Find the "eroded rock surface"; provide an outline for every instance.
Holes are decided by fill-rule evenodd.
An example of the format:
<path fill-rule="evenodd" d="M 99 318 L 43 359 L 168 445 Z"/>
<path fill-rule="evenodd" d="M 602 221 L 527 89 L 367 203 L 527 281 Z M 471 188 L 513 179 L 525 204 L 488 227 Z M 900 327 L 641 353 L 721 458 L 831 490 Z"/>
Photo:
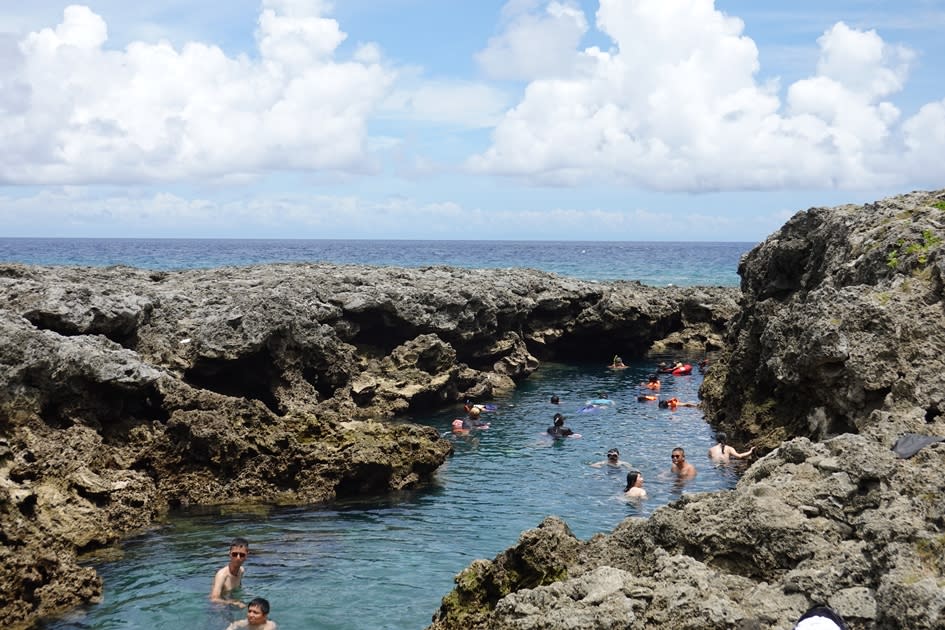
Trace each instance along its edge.
<path fill-rule="evenodd" d="M 945 191 L 904 195 L 861 206 L 815 208 L 800 213 L 741 261 L 742 307 L 730 326 L 721 356 L 709 369 L 701 391 L 707 416 L 737 443 L 752 443 L 768 454 L 752 465 L 733 491 L 689 495 L 657 511 L 648 519 L 627 519 L 611 533 L 583 541 L 572 539 L 564 523 L 551 518 L 493 561 L 478 560 L 457 577 L 457 588 L 445 597 L 430 629 L 619 628 L 788 629 L 809 606 L 826 602 L 841 613 L 852 629 L 943 629 L 945 619 L 945 442 L 930 445 L 903 460 L 890 449 L 900 436 L 911 433 L 945 437 L 942 413 L 945 390 Z M 532 549 L 558 545 L 564 550 L 536 563 Z"/>
<path fill-rule="evenodd" d="M 525 270 L 389 269 L 321 264 L 158 272 L 127 268 L 53 268 L 0 264 L 0 593 L 0 611 L 9 625 L 24 623 L 100 597 L 101 583 L 93 571 L 77 566 L 76 555 L 104 547 L 145 526 L 171 506 L 256 502 L 303 504 L 409 487 L 426 479 L 452 451 L 434 429 L 397 421 L 399 415 L 436 409 L 467 398 L 484 400 L 513 387 L 537 368 L 541 359 L 609 356 L 614 346 L 643 355 L 655 342 L 672 336 L 672 343 L 719 346 L 725 323 L 737 309 L 736 289 L 658 289 L 628 282 L 609 284 L 585 282 Z"/>

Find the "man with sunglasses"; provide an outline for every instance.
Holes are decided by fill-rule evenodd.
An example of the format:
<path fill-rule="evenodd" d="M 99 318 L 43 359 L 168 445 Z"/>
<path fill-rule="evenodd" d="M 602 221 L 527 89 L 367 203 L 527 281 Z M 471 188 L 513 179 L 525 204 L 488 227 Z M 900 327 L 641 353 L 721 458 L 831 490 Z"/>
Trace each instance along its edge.
<path fill-rule="evenodd" d="M 692 464 L 686 461 L 684 450 L 680 447 L 672 449 L 671 456 L 671 472 L 676 474 L 681 479 L 689 479 L 697 475 L 697 470 Z"/>
<path fill-rule="evenodd" d="M 215 575 L 210 595 L 211 602 L 230 604 L 243 608 L 245 604 L 237 599 L 230 599 L 226 597 L 230 592 L 241 587 L 241 581 L 245 571 L 243 565 L 247 557 L 249 544 L 245 538 L 234 538 L 230 545 L 229 558 L 228 564 L 219 570 Z"/>
<path fill-rule="evenodd" d="M 620 454 L 618 448 L 611 448 L 607 453 L 607 459 L 603 461 L 597 462 L 590 464 L 591 467 L 600 468 L 606 466 L 616 468 L 624 468 L 628 470 L 632 469 L 632 465 L 625 461 L 619 459 Z"/>

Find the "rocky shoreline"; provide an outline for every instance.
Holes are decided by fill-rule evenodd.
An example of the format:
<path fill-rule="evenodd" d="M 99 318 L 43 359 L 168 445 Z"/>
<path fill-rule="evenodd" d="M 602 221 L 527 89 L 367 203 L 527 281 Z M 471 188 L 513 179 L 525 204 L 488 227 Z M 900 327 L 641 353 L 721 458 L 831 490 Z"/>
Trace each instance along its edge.
<path fill-rule="evenodd" d="M 478 560 L 456 577 L 456 588 L 444 598 L 429 630 L 561 630 L 573 628 L 786 629 L 811 605 L 828 603 L 843 615 L 851 629 L 945 629 L 945 443 L 945 418 L 945 191 L 911 193 L 863 205 L 803 210 L 741 260 L 741 307 L 728 328 L 721 357 L 708 371 L 701 390 L 707 419 L 742 444 L 751 443 L 767 454 L 749 468 L 733 491 L 689 495 L 658 510 L 648 519 L 628 518 L 612 532 L 579 542 L 560 519 L 550 517 L 493 560 Z M 928 445 L 902 457 L 891 449 L 902 437 L 915 434 L 930 437 Z"/>
<path fill-rule="evenodd" d="M 401 414 L 439 409 L 465 399 L 485 400 L 525 379 L 544 361 L 609 356 L 614 346 L 641 356 L 653 347 L 719 350 L 726 325 L 738 311 L 738 290 L 717 288 L 652 288 L 633 282 L 585 282 L 529 270 L 401 269 L 346 265 L 302 264 L 165 272 L 128 268 L 44 267 L 0 264 L 0 588 L 5 595 L 0 607 L 10 627 L 27 627 L 39 619 L 100 598 L 102 585 L 94 571 L 78 564 L 81 555 L 110 547 L 174 507 L 252 502 L 303 505 L 406 488 L 425 480 L 451 454 L 451 445 L 433 429 L 399 421 Z"/>

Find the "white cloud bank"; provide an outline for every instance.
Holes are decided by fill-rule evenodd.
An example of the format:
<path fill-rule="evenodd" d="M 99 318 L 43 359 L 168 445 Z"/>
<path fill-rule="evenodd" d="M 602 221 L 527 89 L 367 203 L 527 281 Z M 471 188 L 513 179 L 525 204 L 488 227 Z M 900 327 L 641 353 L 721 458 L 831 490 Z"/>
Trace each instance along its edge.
<path fill-rule="evenodd" d="M 103 19 L 84 6 L 67 6 L 60 25 L 29 34 L 15 46 L 0 47 L 7 62 L 0 80 L 0 129 L 0 183 L 35 184 L 145 182 L 196 179 L 279 170 L 329 170 L 364 171 L 372 168 L 367 151 L 367 120 L 394 79 L 394 74 L 380 64 L 376 50 L 365 46 L 348 61 L 335 60 L 335 51 L 346 37 L 335 20 L 321 16 L 325 8 L 318 0 L 263 0 L 256 36 L 259 57 L 227 57 L 218 46 L 190 42 L 177 51 L 168 43 L 133 43 L 120 51 L 106 49 L 107 27 Z"/>
<path fill-rule="evenodd" d="M 143 184 L 206 180 L 244 182 L 275 172 L 375 174 L 383 167 L 373 150 L 445 124 L 492 130 L 492 141 L 464 147 L 468 174 L 509 176 L 530 183 L 564 186 L 598 183 L 650 190 L 684 192 L 938 185 L 945 177 L 945 100 L 929 103 L 906 119 L 891 99 L 904 89 L 913 52 L 884 42 L 878 34 L 836 23 L 819 38 L 820 60 L 810 76 L 787 87 L 759 81 L 759 50 L 740 20 L 717 11 L 712 0 L 601 0 L 595 28 L 613 44 L 606 49 L 579 47 L 592 28 L 574 0 L 509 0 L 498 32 L 475 57 L 487 78 L 526 82 L 517 106 L 507 110 L 505 92 L 462 76 L 427 80 L 417 68 L 396 69 L 384 60 L 377 44 L 364 44 L 343 60 L 338 50 L 347 37 L 322 0 L 262 0 L 253 54 L 229 56 L 213 44 L 194 42 L 176 48 L 167 42 L 134 42 L 119 50 L 107 48 L 107 23 L 86 6 L 68 6 L 59 25 L 20 37 L 0 36 L 0 185 Z M 368 136 L 371 122 L 395 119 L 402 125 L 376 138 Z M 416 163 L 435 164 L 436 157 L 416 155 Z"/>
<path fill-rule="evenodd" d="M 570 59 L 555 62 L 572 76 L 549 76 L 546 68 L 536 68 L 520 103 L 495 127 L 492 146 L 467 162 L 471 172 L 518 177 L 534 183 L 566 186 L 603 181 L 662 191 L 759 190 L 793 188 L 874 188 L 907 184 L 940 183 L 945 177 L 945 161 L 931 158 L 945 148 L 945 100 L 930 104 L 903 122 L 900 110 L 887 98 L 903 89 L 913 52 L 887 44 L 873 31 L 858 31 L 838 22 L 819 38 L 820 58 L 815 75 L 790 85 L 783 103 L 776 83 L 761 84 L 755 79 L 760 69 L 758 47 L 744 33 L 743 21 L 716 11 L 713 0 L 601 0 L 596 26 L 613 40 L 612 50 L 573 50 Z M 529 15 L 515 17 L 478 57 L 487 68 L 510 68 L 519 76 L 527 74 L 527 56 L 537 54 L 527 41 L 539 41 L 568 18 L 579 31 L 580 21 L 569 17 L 557 1 L 543 9 L 531 3 Z M 558 47 L 552 58 L 559 59 L 562 51 Z"/>

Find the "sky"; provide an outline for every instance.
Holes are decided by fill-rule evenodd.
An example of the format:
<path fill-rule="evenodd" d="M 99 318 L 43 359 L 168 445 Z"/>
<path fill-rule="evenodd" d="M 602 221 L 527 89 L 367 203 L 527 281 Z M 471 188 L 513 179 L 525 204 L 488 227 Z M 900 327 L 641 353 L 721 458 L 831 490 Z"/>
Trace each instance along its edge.
<path fill-rule="evenodd" d="M 762 241 L 800 209 L 873 201 L 893 194 L 945 188 L 945 37 L 945 0 L 796 0 L 784 2 L 749 0 L 174 0 L 89 0 L 79 5 L 50 0 L 0 0 L 0 236 L 695 241 Z"/>

